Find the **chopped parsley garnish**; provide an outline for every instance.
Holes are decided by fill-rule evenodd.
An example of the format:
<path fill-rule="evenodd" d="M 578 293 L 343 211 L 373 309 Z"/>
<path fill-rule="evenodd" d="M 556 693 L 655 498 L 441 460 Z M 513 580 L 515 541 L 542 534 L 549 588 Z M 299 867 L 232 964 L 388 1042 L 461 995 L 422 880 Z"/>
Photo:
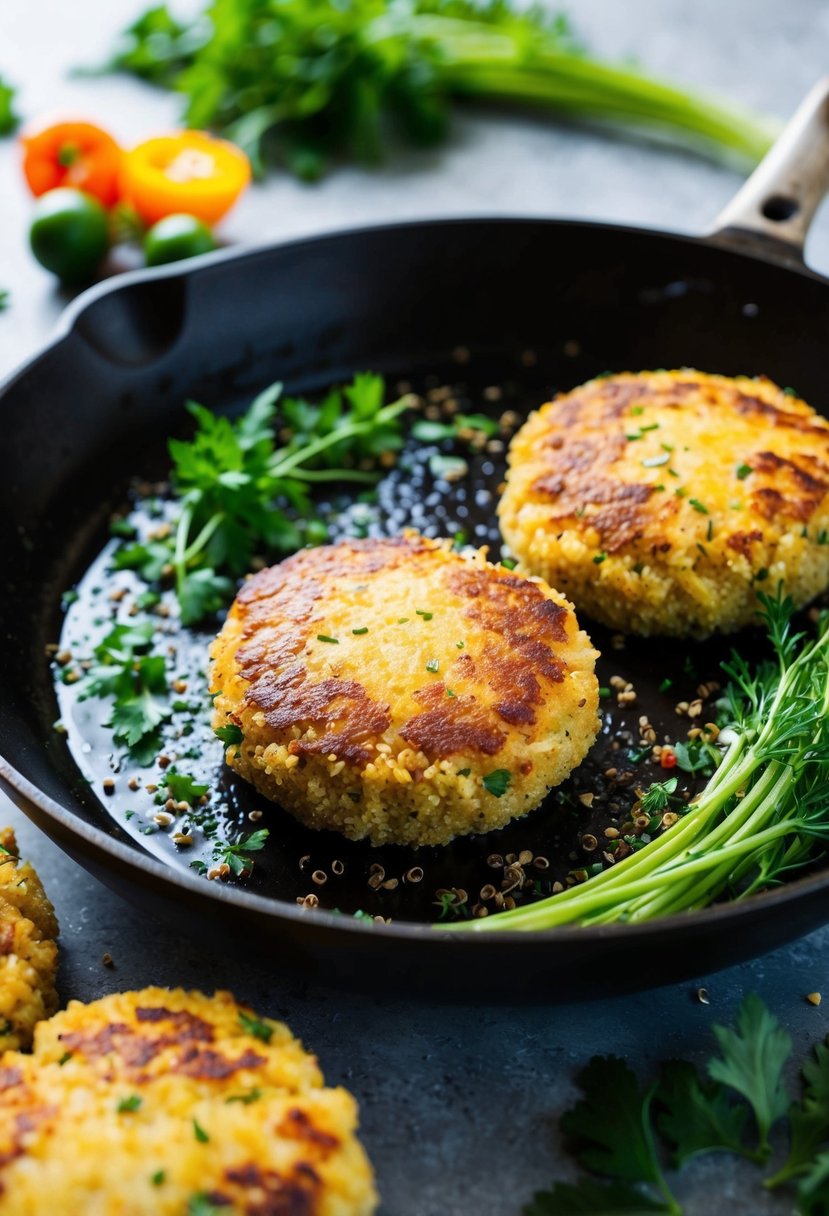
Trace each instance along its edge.
<path fill-rule="evenodd" d="M 515 569 L 518 564 L 518 559 L 506 557 L 501 559 L 500 564 L 506 569 L 511 571 Z"/>
<path fill-rule="evenodd" d="M 447 697 L 454 698 L 456 697 L 456 693 L 451 688 L 447 687 L 445 690 L 445 694 Z"/>
<path fill-rule="evenodd" d="M 599 699 L 606 699 L 611 696 L 611 692 L 610 688 L 604 686 L 600 686 L 598 691 Z"/>
<path fill-rule="evenodd" d="M 714 533 L 714 525 L 713 520 L 709 519 L 707 530 L 707 539 L 709 542 L 713 539 Z"/>
<path fill-rule="evenodd" d="M 439 669 L 439 660 L 436 658 L 434 658 L 429 660 L 426 664 L 426 670 L 431 673 L 437 673 Z"/>
<path fill-rule="evenodd" d="M 673 684 L 672 678 L 666 677 L 661 681 L 659 687 L 659 691 L 662 693 L 669 691 Z"/>
<path fill-rule="evenodd" d="M 195 1139 L 200 1143 L 205 1143 L 209 1142 L 210 1138 L 208 1134 L 195 1118 L 192 1121 L 192 1122 Z"/>
<path fill-rule="evenodd" d="M 690 505 L 698 512 L 704 514 L 709 514 L 707 507 L 697 499 L 692 497 L 688 500 Z"/>
<path fill-rule="evenodd" d="M 257 830 L 233 843 L 222 841 L 216 842 L 213 847 L 213 857 L 215 862 L 219 864 L 227 864 L 237 877 L 251 871 L 254 865 L 254 859 L 249 856 L 250 853 L 259 851 L 264 847 L 269 835 L 269 830 L 265 828 Z"/>
<path fill-rule="evenodd" d="M 116 1109 L 118 1113 L 129 1113 L 137 1111 L 142 1104 L 143 1098 L 135 1093 L 124 1098 L 119 1101 Z"/>
<path fill-rule="evenodd" d="M 752 467 L 742 462 L 736 469 L 736 475 L 739 480 L 744 480 L 752 471 Z"/>
<path fill-rule="evenodd" d="M 152 1186 L 161 1186 L 166 1180 L 166 1171 L 163 1169 L 159 1169 L 152 1174 L 150 1179 Z"/>
<path fill-rule="evenodd" d="M 769 572 L 767 568 L 762 568 L 758 570 L 754 576 L 755 581 L 760 582 L 764 581 L 768 578 Z"/>
<path fill-rule="evenodd" d="M 267 1044 L 271 1041 L 274 1031 L 274 1027 L 262 1020 L 258 1018 L 253 1014 L 249 1014 L 242 1010 L 239 1010 L 239 1020 L 243 1029 L 254 1037 Z"/>
<path fill-rule="evenodd" d="M 204 1193 L 197 1193 L 190 1197 L 187 1207 L 186 1216 L 226 1216 L 227 1210 L 226 1206 L 219 1207 L 212 1203 L 208 1195 Z"/>
<path fill-rule="evenodd" d="M 317 640 L 324 643 L 331 644 L 339 644 L 339 640 L 331 636 L 326 635 L 322 634 L 317 634 Z"/>
<path fill-rule="evenodd" d="M 239 726 L 230 722 L 229 724 L 214 729 L 215 736 L 227 746 L 232 746 L 241 744 L 244 738 L 244 734 Z"/>
<path fill-rule="evenodd" d="M 499 769 L 488 774 L 483 777 L 483 784 L 485 789 L 496 798 L 500 798 L 505 794 L 511 783 L 511 774 L 509 770 Z"/>
<path fill-rule="evenodd" d="M 361 628 L 356 628 L 351 631 L 353 635 L 357 636 L 366 635 L 369 631 L 369 627 L 359 627 Z"/>
<path fill-rule="evenodd" d="M 172 768 L 164 772 L 158 783 L 165 787 L 168 796 L 178 802 L 187 802 L 193 805 L 198 802 L 201 797 L 209 791 L 209 785 L 196 782 L 194 778 L 186 774 L 180 773 Z M 164 801 L 163 795 L 156 795 L 156 802 Z"/>
<path fill-rule="evenodd" d="M 607 558 L 607 554 L 603 552 L 596 555 L 592 559 L 594 564 L 600 564 L 604 562 Z"/>
<path fill-rule="evenodd" d="M 64 1066 L 72 1057 L 72 1053 L 68 1051 L 65 1051 L 58 1061 L 58 1066 Z"/>
<path fill-rule="evenodd" d="M 467 767 L 457 771 L 457 775 L 461 777 L 466 777 L 470 775 L 471 769 Z"/>
<path fill-rule="evenodd" d="M 416 611 L 416 615 L 422 618 L 426 621 L 433 619 L 433 614 L 434 613 L 418 609 Z"/>
<path fill-rule="evenodd" d="M 250 1105 L 262 1097 L 263 1092 L 260 1088 L 256 1088 L 246 1093 L 238 1095 L 232 1095 L 226 1099 L 226 1104 L 239 1103 L 245 1105 Z"/>
<path fill-rule="evenodd" d="M 397 619 L 397 623 L 400 624 L 404 624 L 409 622 L 410 618 L 406 617 L 401 617 Z"/>
<path fill-rule="evenodd" d="M 465 642 L 463 641 L 457 641 L 455 645 L 456 645 L 456 648 L 460 649 L 464 649 L 465 647 Z"/>

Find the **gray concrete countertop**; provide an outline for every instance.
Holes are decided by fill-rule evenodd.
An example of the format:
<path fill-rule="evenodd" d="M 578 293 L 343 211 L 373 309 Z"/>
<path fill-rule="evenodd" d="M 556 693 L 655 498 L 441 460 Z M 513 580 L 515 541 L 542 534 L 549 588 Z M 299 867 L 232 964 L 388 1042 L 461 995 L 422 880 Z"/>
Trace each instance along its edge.
<path fill-rule="evenodd" d="M 829 1029 L 829 999 L 819 1009 L 805 1002 L 806 993 L 829 989 L 829 928 L 762 959 L 678 986 L 586 1005 L 539 1008 L 435 1007 L 306 987 L 281 972 L 277 955 L 250 962 L 217 954 L 209 941 L 192 942 L 144 917 L 77 868 L 11 806 L 1 804 L 0 819 L 14 824 L 26 855 L 36 861 L 62 925 L 61 996 L 89 1000 L 111 990 L 154 984 L 228 988 L 267 1014 L 284 1017 L 320 1058 L 329 1081 L 349 1085 L 360 1100 L 363 1132 L 388 1216 L 514 1216 L 535 1190 L 573 1172 L 557 1141 L 556 1119 L 573 1099 L 573 1073 L 591 1054 L 612 1049 L 644 1070 L 674 1054 L 702 1060 L 711 1048 L 711 1023 L 731 1019 L 744 993 L 757 990 L 793 1035 L 797 1058 Z M 739 174 L 680 153 L 535 119 L 466 113 L 458 118 L 451 141 L 437 153 L 404 155 L 378 171 L 341 168 L 312 188 L 276 173 L 250 193 L 223 228 L 229 241 L 262 241 L 360 223 L 429 215 L 501 213 L 588 217 L 687 231 L 701 231 L 740 184 Z M 649 0 L 578 0 L 570 10 L 587 43 L 597 52 L 617 58 L 635 56 L 651 70 L 785 117 L 826 68 L 829 6 L 811 0 Z M 70 79 L 69 67 L 102 61 L 114 35 L 135 13 L 135 0 L 5 0 L 0 8 L 0 72 L 21 86 L 20 109 L 29 117 L 57 108 L 103 120 L 126 142 L 157 132 L 176 118 L 175 100 L 123 78 Z M 47 338 L 66 299 L 28 255 L 25 239 L 29 201 L 20 183 L 13 141 L 0 141 L 0 285 L 11 290 L 11 308 L 0 316 L 0 375 L 6 374 Z M 762 1194 L 748 1168 L 709 1158 L 684 1171 L 679 1188 L 690 1212 L 783 1213 L 788 1202 Z M 829 216 L 816 223 L 808 254 L 812 265 L 829 273 Z M 641 960 L 658 982 L 658 960 Z M 710 991 L 710 1006 L 695 998 L 702 986 Z M 115 959 L 114 971 L 102 966 L 105 951 Z"/>

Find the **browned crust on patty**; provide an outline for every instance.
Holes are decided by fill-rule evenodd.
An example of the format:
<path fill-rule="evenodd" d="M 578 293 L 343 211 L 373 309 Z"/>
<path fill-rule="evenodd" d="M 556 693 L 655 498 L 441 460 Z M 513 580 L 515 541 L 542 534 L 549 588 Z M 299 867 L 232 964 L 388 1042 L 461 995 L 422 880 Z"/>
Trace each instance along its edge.
<path fill-rule="evenodd" d="M 289 748 L 293 755 L 331 755 L 355 765 L 365 764 L 371 756 L 365 741 L 381 734 L 392 722 L 388 705 L 372 698 L 358 680 L 333 676 L 313 682 L 301 655 L 321 618 L 317 609 L 340 577 L 355 581 L 414 559 L 430 560 L 435 546 L 419 536 L 345 541 L 336 546 L 304 551 L 249 580 L 240 592 L 235 609 L 243 621 L 242 642 L 237 653 L 239 673 L 246 682 L 245 706 L 263 711 L 266 727 L 281 734 L 294 728 L 322 730 L 315 738 L 291 738 Z M 426 708 L 400 727 L 400 736 L 434 760 L 471 750 L 493 757 L 506 739 L 496 720 L 514 725 L 535 723 L 535 710 L 544 700 L 543 682 L 561 683 L 568 669 L 553 647 L 566 643 L 567 608 L 547 598 L 538 585 L 504 570 L 468 568 L 459 557 L 445 562 L 444 582 L 451 592 L 469 601 L 463 617 L 501 645 L 483 647 L 475 672 L 498 696 L 491 706 L 482 706 L 473 696 L 447 696 L 443 684 L 431 684 L 412 694 Z M 453 669 L 457 675 L 471 674 L 472 656 L 460 655 Z"/>

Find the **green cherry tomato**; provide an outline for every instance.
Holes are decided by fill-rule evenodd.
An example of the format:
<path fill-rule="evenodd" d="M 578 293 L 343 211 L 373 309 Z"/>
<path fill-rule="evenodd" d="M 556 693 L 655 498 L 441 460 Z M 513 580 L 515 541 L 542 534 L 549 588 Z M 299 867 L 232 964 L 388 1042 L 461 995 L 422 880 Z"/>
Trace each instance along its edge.
<path fill-rule="evenodd" d="M 47 192 L 38 198 L 34 205 L 34 215 L 29 236 L 32 252 L 39 263 L 66 283 L 81 283 L 91 280 L 109 248 L 108 224 L 106 211 L 96 199 L 76 189 L 61 187 Z"/>
<path fill-rule="evenodd" d="M 147 233 L 144 240 L 144 252 L 147 266 L 156 266 L 188 258 L 214 250 L 216 246 L 211 230 L 200 220 L 188 214 L 172 214 L 158 221 Z"/>

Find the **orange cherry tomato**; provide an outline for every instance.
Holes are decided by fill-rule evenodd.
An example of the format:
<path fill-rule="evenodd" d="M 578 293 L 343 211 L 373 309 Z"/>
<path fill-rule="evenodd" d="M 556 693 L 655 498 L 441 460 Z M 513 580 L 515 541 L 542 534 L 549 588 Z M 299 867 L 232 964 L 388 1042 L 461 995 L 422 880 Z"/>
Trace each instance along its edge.
<path fill-rule="evenodd" d="M 71 187 L 93 196 L 106 207 L 114 205 L 119 196 L 119 178 L 122 150 L 109 133 L 94 124 L 81 121 L 63 121 L 22 133 L 20 141 L 23 149 L 23 171 L 32 194 L 37 197 L 55 188 Z"/>
<path fill-rule="evenodd" d="M 675 753 L 670 749 L 666 747 L 663 747 L 660 757 L 660 764 L 663 769 L 670 769 L 677 766 L 677 758 Z"/>
<path fill-rule="evenodd" d="M 226 214 L 249 183 L 251 176 L 250 162 L 243 152 L 231 143 L 198 131 L 183 131 L 148 140 L 126 153 L 122 162 L 121 187 L 123 201 L 132 206 L 146 224 L 152 225 L 168 215 L 184 213 L 196 217 L 211 227 Z"/>

